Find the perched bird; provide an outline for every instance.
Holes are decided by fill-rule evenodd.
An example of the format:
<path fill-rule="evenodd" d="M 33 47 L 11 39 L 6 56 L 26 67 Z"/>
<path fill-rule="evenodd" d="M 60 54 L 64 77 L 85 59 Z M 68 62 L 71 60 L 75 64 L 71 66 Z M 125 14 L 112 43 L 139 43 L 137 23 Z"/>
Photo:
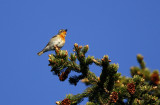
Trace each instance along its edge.
<path fill-rule="evenodd" d="M 63 47 L 65 43 L 65 39 L 67 31 L 67 29 L 63 29 L 59 30 L 58 34 L 52 37 L 49 42 L 43 50 L 37 53 L 39 56 L 43 54 L 43 53 L 48 51 L 55 50 L 55 47 L 58 47 L 59 49 Z"/>

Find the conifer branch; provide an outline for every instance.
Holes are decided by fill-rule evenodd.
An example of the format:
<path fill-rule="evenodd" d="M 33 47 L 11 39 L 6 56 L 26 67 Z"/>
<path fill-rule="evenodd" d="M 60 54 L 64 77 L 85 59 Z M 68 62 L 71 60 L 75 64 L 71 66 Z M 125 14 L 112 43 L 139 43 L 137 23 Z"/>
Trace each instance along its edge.
<path fill-rule="evenodd" d="M 61 101 L 57 101 L 56 104 L 61 105 L 75 105 L 81 102 L 86 97 L 88 98 L 89 102 L 87 102 L 87 105 L 137 105 L 152 104 L 156 105 L 160 104 L 160 82 L 159 71 L 155 69 L 152 73 L 151 70 L 147 68 L 142 55 L 138 54 L 137 56 L 137 60 L 140 66 L 141 67 L 135 66 L 131 67 L 130 70 L 132 78 L 127 77 L 123 76 L 122 77 L 120 73 L 117 73 L 119 66 L 118 64 L 112 64 L 110 59 L 109 59 L 108 55 L 104 55 L 102 59 L 97 59 L 93 57 L 95 56 L 86 56 L 87 50 L 88 52 L 89 46 L 87 45 L 82 47 L 77 44 L 74 44 L 74 53 L 71 53 L 69 57 L 67 50 L 61 50 L 57 48 L 56 47 L 55 54 L 53 54 L 49 55 L 49 64 L 52 68 L 51 70 L 54 74 L 58 76 L 60 81 L 65 81 L 68 77 L 69 79 L 69 83 L 75 85 L 80 81 L 84 83 L 89 86 L 84 92 L 76 95 L 69 94 Z M 102 71 L 99 77 L 97 77 L 94 73 L 90 71 L 89 66 L 93 64 L 93 63 L 97 66 L 101 67 Z M 70 76 L 71 71 L 77 72 L 79 75 Z"/>

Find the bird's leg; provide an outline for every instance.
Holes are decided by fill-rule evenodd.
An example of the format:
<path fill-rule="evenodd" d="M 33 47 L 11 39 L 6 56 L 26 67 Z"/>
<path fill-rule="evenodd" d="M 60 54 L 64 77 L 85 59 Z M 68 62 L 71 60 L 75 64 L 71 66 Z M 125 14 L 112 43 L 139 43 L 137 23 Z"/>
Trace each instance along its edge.
<path fill-rule="evenodd" d="M 57 45 L 54 45 L 54 48 L 57 49 L 58 49 Z"/>
<path fill-rule="evenodd" d="M 59 48 L 55 45 L 54 47 L 57 54 L 59 53 Z"/>

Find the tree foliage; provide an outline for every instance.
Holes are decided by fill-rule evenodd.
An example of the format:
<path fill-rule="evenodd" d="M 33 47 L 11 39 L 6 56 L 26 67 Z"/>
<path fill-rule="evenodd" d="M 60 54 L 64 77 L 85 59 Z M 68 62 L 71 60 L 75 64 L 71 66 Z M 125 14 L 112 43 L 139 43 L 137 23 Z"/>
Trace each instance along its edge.
<path fill-rule="evenodd" d="M 97 59 L 93 57 L 95 56 L 86 56 L 87 50 L 88 52 L 89 46 L 87 45 L 82 47 L 75 43 L 74 46 L 74 53 L 71 53 L 70 56 L 69 56 L 67 51 L 63 50 L 56 49 L 54 54 L 49 55 L 49 64 L 52 68 L 51 71 L 55 73 L 54 74 L 58 76 L 60 81 L 65 81 L 68 77 L 71 72 L 72 71 L 76 72 L 80 75 L 69 76 L 69 83 L 76 86 L 77 84 L 80 80 L 88 86 L 89 87 L 85 89 L 83 93 L 80 93 L 76 95 L 70 94 L 67 95 L 63 100 L 55 102 L 57 103 L 55 104 L 62 105 L 76 105 L 80 103 L 83 99 L 87 97 L 89 101 L 85 104 L 88 105 L 145 105 L 143 104 L 150 105 L 156 105 L 160 104 L 160 92 L 159 71 L 155 69 L 152 73 L 149 68 L 147 68 L 143 59 L 143 56 L 139 54 L 137 56 L 137 60 L 140 65 L 140 67 L 136 66 L 134 66 L 130 68 L 131 78 L 123 76 L 122 77 L 120 73 L 117 73 L 119 66 L 118 64 L 112 63 L 107 54 L 102 57 L 102 59 Z M 97 77 L 94 73 L 90 71 L 89 65 L 91 65 L 94 64 L 101 67 L 102 71 L 99 77 Z"/>

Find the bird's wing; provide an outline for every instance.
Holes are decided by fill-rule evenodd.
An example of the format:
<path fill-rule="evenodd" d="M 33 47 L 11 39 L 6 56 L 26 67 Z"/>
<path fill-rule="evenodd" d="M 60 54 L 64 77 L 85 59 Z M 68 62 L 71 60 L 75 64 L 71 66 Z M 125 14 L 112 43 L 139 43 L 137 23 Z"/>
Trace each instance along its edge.
<path fill-rule="evenodd" d="M 56 36 L 53 36 L 45 47 L 46 47 L 51 44 L 54 43 L 52 42 L 58 38 L 55 38 L 59 35 L 54 35 Z"/>
<path fill-rule="evenodd" d="M 59 35 L 56 35 L 51 38 L 54 38 L 58 36 Z"/>

